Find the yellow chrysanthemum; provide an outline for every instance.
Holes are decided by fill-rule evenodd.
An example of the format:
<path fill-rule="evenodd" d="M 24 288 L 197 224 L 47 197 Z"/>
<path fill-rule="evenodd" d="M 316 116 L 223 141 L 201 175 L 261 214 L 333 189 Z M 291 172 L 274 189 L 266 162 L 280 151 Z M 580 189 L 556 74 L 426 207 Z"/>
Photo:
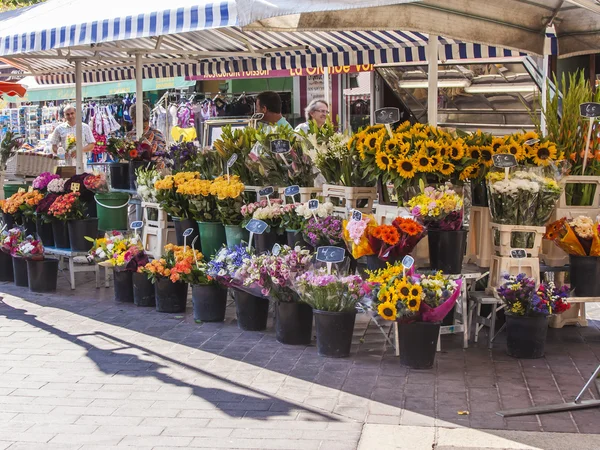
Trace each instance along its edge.
<path fill-rule="evenodd" d="M 395 166 L 395 160 L 393 157 L 382 151 L 378 151 L 375 156 L 375 161 L 379 169 L 383 171 L 387 171 L 391 169 Z"/>
<path fill-rule="evenodd" d="M 556 159 L 557 153 L 556 146 L 546 142 L 536 145 L 529 150 L 529 156 L 533 161 L 533 163 L 539 166 L 546 166 L 551 160 Z"/>
<path fill-rule="evenodd" d="M 390 302 L 385 302 L 378 305 L 378 313 L 383 319 L 388 320 L 396 320 L 397 309 L 394 303 Z"/>
<path fill-rule="evenodd" d="M 396 166 L 398 174 L 402 177 L 408 179 L 412 179 L 415 175 L 417 170 L 415 162 L 412 158 L 402 158 L 397 161 Z"/>

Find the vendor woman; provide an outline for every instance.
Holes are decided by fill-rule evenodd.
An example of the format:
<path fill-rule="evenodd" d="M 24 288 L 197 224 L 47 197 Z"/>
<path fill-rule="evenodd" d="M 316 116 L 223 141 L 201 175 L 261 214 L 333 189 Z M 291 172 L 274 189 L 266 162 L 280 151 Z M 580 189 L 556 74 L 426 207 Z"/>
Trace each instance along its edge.
<path fill-rule="evenodd" d="M 149 142 L 153 156 L 156 152 L 166 152 L 166 141 L 164 135 L 158 130 L 150 126 L 150 109 L 145 103 L 143 106 L 143 132 L 139 140 Z M 135 128 L 136 124 L 136 106 L 135 104 L 130 107 L 129 112 L 134 126 L 133 130 L 128 133 L 127 137 L 134 140 L 137 140 L 137 132 Z"/>

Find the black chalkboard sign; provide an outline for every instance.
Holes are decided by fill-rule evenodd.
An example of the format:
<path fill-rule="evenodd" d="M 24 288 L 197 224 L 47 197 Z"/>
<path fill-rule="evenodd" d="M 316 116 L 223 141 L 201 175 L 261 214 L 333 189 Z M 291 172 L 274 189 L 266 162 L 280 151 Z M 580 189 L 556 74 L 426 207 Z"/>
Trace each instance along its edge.
<path fill-rule="evenodd" d="M 276 140 L 272 140 L 270 144 L 272 152 L 280 154 L 284 154 L 290 152 L 291 148 L 291 144 L 289 140 L 279 139 L 274 139 Z"/>
<path fill-rule="evenodd" d="M 194 229 L 192 228 L 187 228 L 183 233 L 182 235 L 185 237 L 187 237 L 191 235 L 194 231 Z"/>
<path fill-rule="evenodd" d="M 344 261 L 345 257 L 345 252 L 344 248 L 331 246 L 323 246 L 317 248 L 317 253 L 316 257 L 317 261 L 329 263 L 339 263 Z"/>
<path fill-rule="evenodd" d="M 523 143 L 528 146 L 532 146 L 540 142 L 540 139 L 531 138 Z"/>
<path fill-rule="evenodd" d="M 268 225 L 267 223 L 261 220 L 255 219 L 251 219 L 246 226 L 246 230 L 252 233 L 257 234 L 262 234 L 267 229 Z"/>
<path fill-rule="evenodd" d="M 600 115 L 600 103 L 596 103 L 591 102 L 587 103 L 584 103 L 580 104 L 580 112 L 581 116 L 591 118 L 599 117 Z"/>
<path fill-rule="evenodd" d="M 130 223 L 130 228 L 134 230 L 141 229 L 143 226 L 143 221 L 134 221 Z"/>
<path fill-rule="evenodd" d="M 281 246 L 279 243 L 275 243 L 272 249 L 272 253 L 274 256 L 278 256 L 280 254 L 281 250 Z"/>
<path fill-rule="evenodd" d="M 528 257 L 527 256 L 527 253 L 525 249 L 512 249 L 511 252 L 511 257 L 519 259 Z"/>
<path fill-rule="evenodd" d="M 230 168 L 232 167 L 237 160 L 238 158 L 238 154 L 236 153 L 234 153 L 229 159 L 227 162 L 227 167 Z"/>
<path fill-rule="evenodd" d="M 300 187 L 297 185 L 294 185 L 286 187 L 284 192 L 285 196 L 292 196 L 296 195 L 300 193 Z"/>
<path fill-rule="evenodd" d="M 314 210 L 318 209 L 319 205 L 319 200 L 317 199 L 313 199 L 308 201 L 308 209 L 310 210 Z"/>
<path fill-rule="evenodd" d="M 269 196 L 273 194 L 274 193 L 274 189 L 271 185 L 260 190 L 259 191 L 259 196 Z"/>
<path fill-rule="evenodd" d="M 357 210 L 353 210 L 352 213 L 352 217 L 351 215 L 352 220 L 357 221 L 361 221 L 363 216 L 362 212 Z"/>
<path fill-rule="evenodd" d="M 493 163 L 495 167 L 500 168 L 508 168 L 513 167 L 517 165 L 516 157 L 511 154 L 497 154 L 493 156 Z"/>
<path fill-rule="evenodd" d="M 400 121 L 400 113 L 399 108 L 393 107 L 385 107 L 387 108 L 382 108 L 375 111 L 375 122 L 378 124 L 392 124 L 396 122 Z"/>

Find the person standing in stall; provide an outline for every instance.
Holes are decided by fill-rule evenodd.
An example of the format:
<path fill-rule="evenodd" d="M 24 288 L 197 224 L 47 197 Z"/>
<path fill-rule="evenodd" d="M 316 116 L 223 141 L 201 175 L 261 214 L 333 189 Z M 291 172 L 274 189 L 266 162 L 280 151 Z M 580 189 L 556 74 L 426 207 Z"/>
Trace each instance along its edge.
<path fill-rule="evenodd" d="M 150 109 L 145 103 L 143 106 L 143 132 L 139 139 L 142 142 L 146 141 L 151 147 L 151 151 L 152 155 L 158 152 L 166 152 L 166 140 L 162 132 L 157 129 L 150 126 Z M 127 133 L 127 138 L 133 140 L 137 140 L 136 120 L 137 114 L 135 104 L 130 107 L 129 111 L 134 127 L 131 131 Z"/>
<path fill-rule="evenodd" d="M 66 165 L 73 165 L 75 156 L 75 148 L 69 148 L 68 141 L 72 140 L 74 142 L 76 135 L 76 110 L 73 105 L 68 104 L 63 107 L 63 114 L 65 121 L 57 126 L 50 138 L 53 153 L 58 154 L 59 147 L 63 148 L 65 152 L 65 159 Z M 93 150 L 96 143 L 90 127 L 86 123 L 82 123 L 82 134 L 83 140 L 82 151 L 84 154 Z"/>
<path fill-rule="evenodd" d="M 309 124 L 311 120 L 315 121 L 318 128 L 322 127 L 325 123 L 329 114 L 329 107 L 327 102 L 323 99 L 313 99 L 308 105 L 305 109 L 305 114 L 306 122 L 301 124 L 296 127 L 295 131 L 298 132 L 302 131 L 308 134 L 309 128 Z"/>
<path fill-rule="evenodd" d="M 282 102 L 280 97 L 275 91 L 265 91 L 257 95 L 256 104 L 256 113 L 263 113 L 262 123 L 263 122 L 270 126 L 287 126 L 291 128 L 291 126 L 281 113 L 282 109 Z"/>

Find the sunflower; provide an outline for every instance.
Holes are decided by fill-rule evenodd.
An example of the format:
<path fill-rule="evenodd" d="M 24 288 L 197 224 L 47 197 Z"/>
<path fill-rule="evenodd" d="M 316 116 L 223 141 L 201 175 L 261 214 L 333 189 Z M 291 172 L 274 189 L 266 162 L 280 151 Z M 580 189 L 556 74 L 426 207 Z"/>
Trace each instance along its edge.
<path fill-rule="evenodd" d="M 421 298 L 412 297 L 405 301 L 405 303 L 410 311 L 414 312 L 418 312 L 420 308 Z"/>
<path fill-rule="evenodd" d="M 400 144 L 397 155 L 400 156 L 405 156 L 410 152 L 411 148 L 411 144 L 408 142 L 404 142 Z"/>
<path fill-rule="evenodd" d="M 411 179 L 415 176 L 417 169 L 416 165 L 413 158 L 402 158 L 397 161 L 396 167 L 398 173 L 402 178 Z"/>
<path fill-rule="evenodd" d="M 533 163 L 539 166 L 544 166 L 548 165 L 549 161 L 556 158 L 557 154 L 557 150 L 555 146 L 550 144 L 549 142 L 545 142 L 530 148 L 528 156 L 533 159 Z"/>
<path fill-rule="evenodd" d="M 420 300 L 423 290 L 422 292 L 422 287 L 418 284 L 413 284 L 410 288 L 410 294 L 409 292 L 410 297 L 415 298 L 419 298 Z"/>
<path fill-rule="evenodd" d="M 450 154 L 449 156 L 454 160 L 459 160 L 463 158 L 465 153 L 465 148 L 464 143 L 460 140 L 456 140 L 451 144 L 450 149 Z"/>
<path fill-rule="evenodd" d="M 429 156 L 433 155 L 438 154 L 441 148 L 439 144 L 432 140 L 428 140 L 421 142 L 420 149 L 421 151 Z"/>
<path fill-rule="evenodd" d="M 525 142 L 532 139 L 539 139 L 539 135 L 535 132 L 534 131 L 530 131 L 528 132 L 523 134 L 520 138 L 520 142 Z"/>
<path fill-rule="evenodd" d="M 500 147 L 499 150 L 500 153 L 509 153 L 515 156 L 516 160 L 520 161 L 524 160 L 526 156 L 526 152 L 524 148 L 518 143 L 514 141 L 510 141 L 509 143 Z"/>
<path fill-rule="evenodd" d="M 375 156 L 375 161 L 379 169 L 383 171 L 387 171 L 395 166 L 395 160 L 393 157 L 382 151 L 378 151 Z"/>
<path fill-rule="evenodd" d="M 400 141 L 395 138 L 390 138 L 385 142 L 384 146 L 384 150 L 390 155 L 394 155 L 399 153 L 399 149 L 401 145 L 401 141 Z"/>
<path fill-rule="evenodd" d="M 479 146 L 472 146 L 470 147 L 469 147 L 467 152 L 470 158 L 473 159 L 477 161 L 481 158 L 481 150 Z"/>
<path fill-rule="evenodd" d="M 362 148 L 364 152 L 375 154 L 379 150 L 381 142 L 379 134 L 376 132 L 371 132 L 366 135 L 362 144 Z"/>
<path fill-rule="evenodd" d="M 407 282 L 405 278 L 402 278 L 397 284 L 397 288 L 398 296 L 402 299 L 408 299 L 410 295 L 411 285 Z"/>
<path fill-rule="evenodd" d="M 492 157 L 495 153 L 492 147 L 490 146 L 484 146 L 480 148 L 481 156 L 479 161 L 487 167 L 491 167 L 493 163 L 493 159 Z"/>
<path fill-rule="evenodd" d="M 432 166 L 432 170 L 433 172 L 440 171 L 441 166 L 442 164 L 442 160 L 436 155 L 432 155 L 434 156 L 430 156 Z"/>
<path fill-rule="evenodd" d="M 378 313 L 383 319 L 388 320 L 396 320 L 397 309 L 394 303 L 390 302 L 383 302 L 385 303 L 380 303 L 378 306 Z"/>
<path fill-rule="evenodd" d="M 395 133 L 404 133 L 410 130 L 411 126 L 410 121 L 407 120 L 398 126 L 395 131 L 397 132 Z"/>
<path fill-rule="evenodd" d="M 443 159 L 447 157 L 450 153 L 450 148 L 445 146 L 440 146 L 440 148 L 437 153 L 437 157 L 438 156 Z"/>
<path fill-rule="evenodd" d="M 475 163 L 468 166 L 461 172 L 459 176 L 459 180 L 463 181 L 474 178 L 478 175 L 481 164 L 479 163 Z"/>
<path fill-rule="evenodd" d="M 420 172 L 430 172 L 433 170 L 432 159 L 425 154 L 421 152 L 417 153 L 414 158 L 417 170 Z"/>
<path fill-rule="evenodd" d="M 506 143 L 504 138 L 496 137 L 492 139 L 492 141 L 491 145 L 494 151 L 494 153 L 497 153 L 500 147 L 504 145 Z"/>
<path fill-rule="evenodd" d="M 443 175 L 450 175 L 454 172 L 455 168 L 454 164 L 446 162 L 442 162 L 438 169 L 439 172 Z"/>

